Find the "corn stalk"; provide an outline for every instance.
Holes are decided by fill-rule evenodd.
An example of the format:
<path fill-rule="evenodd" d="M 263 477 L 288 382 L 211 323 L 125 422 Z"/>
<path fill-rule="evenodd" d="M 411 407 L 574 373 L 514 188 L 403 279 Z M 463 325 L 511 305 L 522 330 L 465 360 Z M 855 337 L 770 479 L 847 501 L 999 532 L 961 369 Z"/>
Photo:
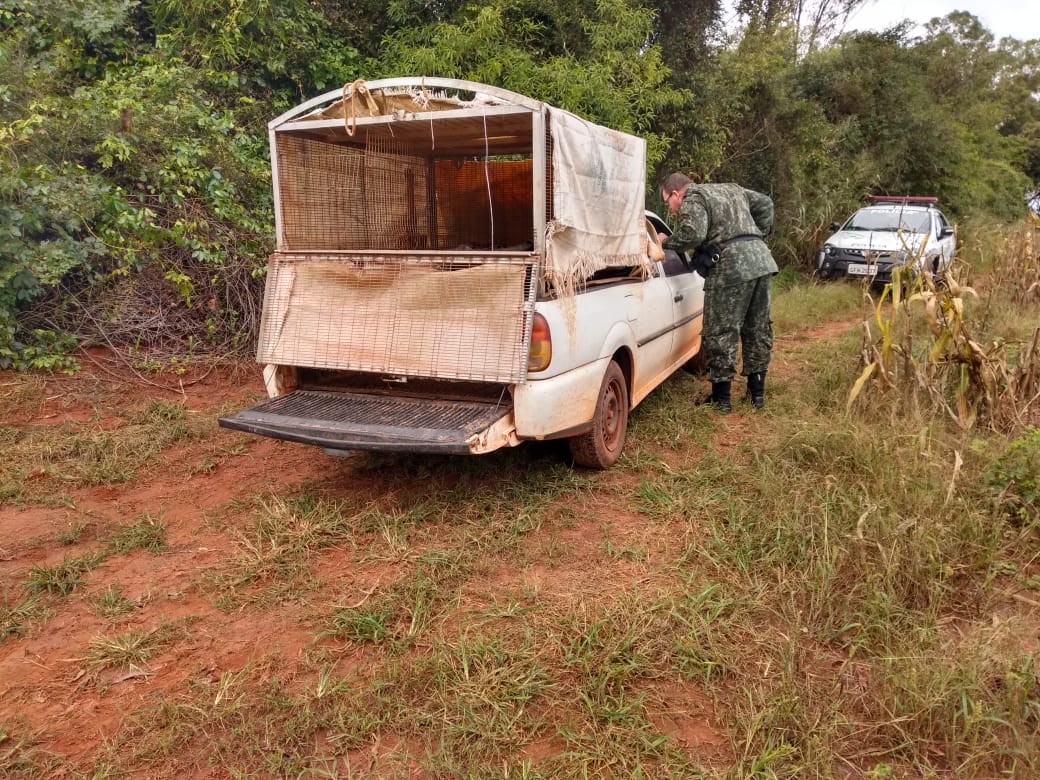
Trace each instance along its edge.
<path fill-rule="evenodd" d="M 994 341 L 987 346 L 972 334 L 966 315 L 966 298 L 979 296 L 975 289 L 960 283 L 955 268 L 949 269 L 940 285 L 929 274 L 914 274 L 915 257 L 907 266 L 893 269 L 891 282 L 885 287 L 875 305 L 874 328 L 868 321 L 864 325 L 861 355 L 863 367 L 848 396 L 847 411 L 851 411 L 868 386 L 873 386 L 875 396 L 901 390 L 903 405 L 918 410 L 923 403 L 945 414 L 966 432 L 983 421 L 1000 426 L 1028 424 L 1040 411 L 1040 327 L 1035 331 L 1028 348 L 1020 350 L 1012 366 L 1004 341 Z M 1040 279 L 1034 281 L 1028 276 L 1033 266 L 1019 266 L 1018 284 L 1007 284 L 1014 294 L 1032 294 L 1033 288 L 1040 292 Z M 1020 235 L 1017 257 L 1034 258 L 1035 235 L 1031 230 Z M 915 345 L 915 325 L 922 318 L 927 325 L 929 343 Z"/>
<path fill-rule="evenodd" d="M 869 323 L 865 323 L 862 353 L 863 367 L 846 400 L 849 413 L 871 383 L 875 396 L 901 390 L 903 404 L 918 409 L 923 402 L 946 415 L 963 430 L 970 430 L 982 422 L 1004 428 L 1023 426 L 1040 414 L 1040 326 L 1035 330 L 1027 348 L 1018 352 L 1014 361 L 1009 360 L 1006 343 L 995 340 L 987 346 L 974 336 L 966 315 L 966 299 L 979 297 L 974 289 L 961 283 L 952 267 L 939 285 L 930 274 L 912 274 L 908 267 L 894 270 L 891 283 L 886 285 L 875 306 L 876 336 Z M 931 341 L 915 349 L 914 322 L 922 315 Z"/>

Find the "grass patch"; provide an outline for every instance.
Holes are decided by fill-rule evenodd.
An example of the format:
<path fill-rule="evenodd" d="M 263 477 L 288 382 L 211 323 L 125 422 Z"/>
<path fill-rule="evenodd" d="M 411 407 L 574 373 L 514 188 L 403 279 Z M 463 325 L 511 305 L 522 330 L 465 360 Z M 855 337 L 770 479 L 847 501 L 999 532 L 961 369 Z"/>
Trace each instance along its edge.
<path fill-rule="evenodd" d="M 89 425 L 71 422 L 54 425 L 31 425 L 17 430 L 17 436 L 7 447 L 9 456 L 0 465 L 0 500 L 21 503 L 43 502 L 60 489 L 127 482 L 138 469 L 150 462 L 161 452 L 175 443 L 197 439 L 216 430 L 216 424 L 207 416 L 191 416 L 181 405 L 154 401 L 132 416 L 127 423 L 115 428 L 103 427 L 96 422 Z"/>
<path fill-rule="evenodd" d="M 48 617 L 50 612 L 45 602 L 36 593 L 32 593 L 20 599 L 12 597 L 10 593 L 5 591 L 0 606 L 0 642 L 11 636 L 23 635 L 27 633 L 32 624 L 42 621 Z"/>
<path fill-rule="evenodd" d="M 165 527 L 149 514 L 139 520 L 121 527 L 107 539 L 105 548 L 86 552 L 76 556 L 67 556 L 59 563 L 50 566 L 36 565 L 31 568 L 24 583 L 28 594 L 47 594 L 65 597 L 82 585 L 85 574 L 98 566 L 113 554 L 124 554 L 134 549 L 144 549 L 155 553 L 165 549 Z"/>
<path fill-rule="evenodd" d="M 51 595 L 66 596 L 81 585 L 85 574 L 103 562 L 105 555 L 99 552 L 91 552 L 80 556 L 66 557 L 59 563 L 52 566 L 34 566 L 30 569 L 26 582 L 26 588 L 30 594 L 46 593 Z"/>
<path fill-rule="evenodd" d="M 82 539 L 84 535 L 91 526 L 88 521 L 78 520 L 70 523 L 68 527 L 56 535 L 56 541 L 63 546 L 71 546 L 79 543 Z"/>
<path fill-rule="evenodd" d="M 344 638 L 360 643 L 379 643 L 391 635 L 391 622 L 395 613 L 390 608 L 384 607 L 370 606 L 368 607 L 341 607 L 334 611 L 326 635 Z"/>
<path fill-rule="evenodd" d="M 260 500 L 256 508 L 256 518 L 248 529 L 235 532 L 237 551 L 221 582 L 222 587 L 233 590 L 255 583 L 263 583 L 278 580 L 289 582 L 298 580 L 307 570 L 310 556 L 317 551 L 336 545 L 351 546 L 353 516 L 347 503 L 306 497 L 295 499 L 271 497 Z"/>
<path fill-rule="evenodd" d="M 681 370 L 660 386 L 633 411 L 625 448 L 625 456 L 632 467 L 638 469 L 661 463 L 663 451 L 685 453 L 692 443 L 707 441 L 719 423 L 703 408 L 696 406 L 695 400 L 703 396 L 709 387 L 706 378 L 694 377 Z"/>
<path fill-rule="evenodd" d="M 109 585 L 104 591 L 92 597 L 90 601 L 94 611 L 98 616 L 108 620 L 116 620 L 131 612 L 137 605 L 126 596 L 124 588 L 117 585 Z"/>
<path fill-rule="evenodd" d="M 775 332 L 788 333 L 819 326 L 831 320 L 840 319 L 865 311 L 863 306 L 865 288 L 862 284 L 838 282 L 821 283 L 810 280 L 792 284 L 774 297 L 771 313 Z"/>
<path fill-rule="evenodd" d="M 5 717 L 0 723 L 0 776 L 30 780 L 44 780 L 67 773 L 68 767 L 65 761 L 60 757 L 38 748 L 39 737 L 25 724 L 19 719 Z"/>
<path fill-rule="evenodd" d="M 6 372 L 0 384 L 0 418 L 9 419 L 16 411 L 30 416 L 36 413 L 43 402 L 46 383 L 41 375 L 25 372 Z"/>
<path fill-rule="evenodd" d="M 188 467 L 188 477 L 198 474 L 209 474 L 215 471 L 218 467 L 232 458 L 242 454 L 247 451 L 249 444 L 254 442 L 245 438 L 247 434 L 241 434 L 242 440 L 236 441 L 231 444 L 220 445 L 211 443 L 200 449 L 198 460 Z"/>
<path fill-rule="evenodd" d="M 141 549 L 154 553 L 159 553 L 167 548 L 166 529 L 163 523 L 158 519 L 149 514 L 145 514 L 139 520 L 123 526 L 105 540 L 107 550 L 111 553 L 124 554 L 136 549 Z"/>
<path fill-rule="evenodd" d="M 149 630 L 138 629 L 111 636 L 98 636 L 91 640 L 85 660 L 88 665 L 96 670 L 115 668 L 131 668 L 143 666 L 153 655 L 179 635 L 179 628 L 171 624 L 164 624 Z"/>
<path fill-rule="evenodd" d="M 457 470 L 443 469 L 416 457 L 403 457 L 393 470 L 382 469 L 383 456 L 359 461 L 361 472 L 385 473 L 388 496 L 383 501 L 367 503 L 333 500 L 309 493 L 295 498 L 265 497 L 258 501 L 253 522 L 245 529 L 233 531 L 237 550 L 231 562 L 212 584 L 220 593 L 221 606 L 229 608 L 248 600 L 281 598 L 307 581 L 315 556 L 325 550 L 354 551 L 360 561 L 407 567 L 397 584 L 411 593 L 406 636 L 413 636 L 426 621 L 429 595 L 445 581 L 456 580 L 467 567 L 466 559 L 480 555 L 523 554 L 523 539 L 540 528 L 542 510 L 560 496 L 588 486 L 590 479 L 567 467 L 543 460 L 510 480 L 498 480 L 501 464 L 473 459 L 454 459 Z M 424 484 L 422 492 L 415 492 L 415 484 Z"/>

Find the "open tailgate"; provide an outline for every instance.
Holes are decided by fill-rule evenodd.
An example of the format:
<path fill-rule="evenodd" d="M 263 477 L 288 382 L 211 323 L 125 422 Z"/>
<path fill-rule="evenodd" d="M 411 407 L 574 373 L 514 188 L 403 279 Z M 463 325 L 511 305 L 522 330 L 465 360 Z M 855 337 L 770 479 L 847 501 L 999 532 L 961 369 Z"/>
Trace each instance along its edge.
<path fill-rule="evenodd" d="M 347 392 L 299 390 L 219 419 L 220 426 L 274 438 L 314 445 L 329 449 L 428 452 L 469 454 L 471 439 L 511 412 L 511 402 L 456 401 Z"/>

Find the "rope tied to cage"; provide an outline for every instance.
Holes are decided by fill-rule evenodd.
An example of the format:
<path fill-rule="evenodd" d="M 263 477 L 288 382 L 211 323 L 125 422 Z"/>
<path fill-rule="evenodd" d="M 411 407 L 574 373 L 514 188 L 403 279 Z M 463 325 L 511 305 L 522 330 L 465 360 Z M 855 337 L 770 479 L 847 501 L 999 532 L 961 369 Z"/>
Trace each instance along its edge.
<path fill-rule="evenodd" d="M 425 82 L 425 75 L 420 82 L 420 92 L 411 92 L 411 99 L 413 103 L 423 110 L 428 110 L 431 100 L 431 96 L 426 87 Z"/>
<path fill-rule="evenodd" d="M 489 149 L 488 132 L 486 110 L 482 108 L 482 113 L 485 149 L 484 162 L 484 171 L 487 190 L 490 227 L 490 249 L 495 249 L 494 232 L 494 213 L 493 196 L 491 186 L 489 170 L 489 160 L 490 154 Z"/>
<path fill-rule="evenodd" d="M 364 79 L 358 79 L 353 82 L 344 84 L 342 92 L 342 101 L 344 108 L 344 127 L 348 135 L 352 137 L 356 133 L 357 121 L 357 105 L 355 100 L 362 100 L 370 112 L 379 112 L 379 107 L 371 91 L 365 84 Z M 348 93 L 351 99 L 348 105 Z"/>

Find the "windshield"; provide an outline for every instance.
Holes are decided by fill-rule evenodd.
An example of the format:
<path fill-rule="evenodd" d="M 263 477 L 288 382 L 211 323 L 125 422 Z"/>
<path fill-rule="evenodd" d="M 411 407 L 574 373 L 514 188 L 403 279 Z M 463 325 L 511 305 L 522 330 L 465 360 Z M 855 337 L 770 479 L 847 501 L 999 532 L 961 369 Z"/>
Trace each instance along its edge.
<path fill-rule="evenodd" d="M 844 230 L 885 231 L 895 232 L 899 230 L 906 232 L 923 233 L 930 232 L 930 217 L 928 211 L 916 210 L 884 209 L 862 209 L 854 214 L 843 228 Z"/>

